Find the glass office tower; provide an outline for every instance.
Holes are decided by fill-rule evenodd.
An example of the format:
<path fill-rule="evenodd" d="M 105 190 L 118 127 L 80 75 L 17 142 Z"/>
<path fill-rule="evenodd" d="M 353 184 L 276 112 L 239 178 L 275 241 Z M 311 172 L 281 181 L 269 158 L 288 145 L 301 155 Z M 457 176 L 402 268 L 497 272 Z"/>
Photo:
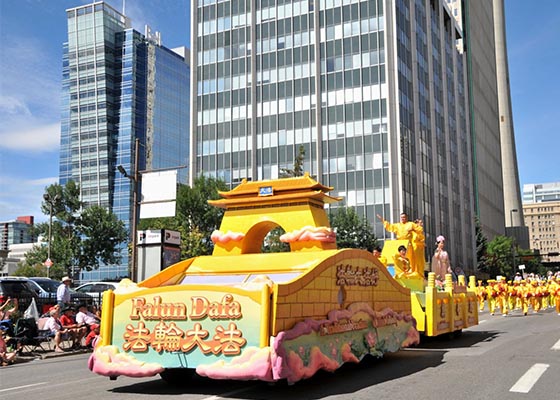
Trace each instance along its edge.
<path fill-rule="evenodd" d="M 138 170 L 143 171 L 182 166 L 189 162 L 189 81 L 190 69 L 184 48 L 173 51 L 162 46 L 159 33 L 152 33 L 147 26 L 144 35 L 131 28 L 129 19 L 102 1 L 67 10 L 68 22 L 68 42 L 64 44 L 62 95 L 63 99 L 60 166 L 60 182 L 63 186 L 70 179 L 80 184 L 80 199 L 87 205 L 100 205 L 108 208 L 130 229 L 134 210 L 133 199 L 134 182 L 117 171 L 117 166 L 122 166 L 129 176 L 134 176 L 135 159 L 138 155 Z M 106 265 L 90 272 L 82 271 L 80 280 L 116 279 L 130 275 L 127 244 L 121 247 L 121 265 Z M 135 139 L 139 139 L 139 155 L 135 154 Z M 186 184 L 186 172 L 182 171 L 178 176 Z"/>
<path fill-rule="evenodd" d="M 283 168 L 292 168 L 301 145 L 305 150 L 304 169 L 324 184 L 335 187 L 334 195 L 343 196 L 346 204 L 371 221 L 378 239 L 389 238 L 375 214 L 381 214 L 386 220 L 397 221 L 401 212 L 424 221 L 427 247 L 426 260 L 430 255 L 437 235 L 444 234 L 454 262 L 469 271 L 475 266 L 475 251 L 471 151 L 466 94 L 464 55 L 460 45 L 462 33 L 443 0 L 326 0 L 322 1 L 254 0 L 198 0 L 192 11 L 192 65 L 192 113 L 192 170 L 224 179 L 234 187 L 242 179 L 275 179 Z"/>

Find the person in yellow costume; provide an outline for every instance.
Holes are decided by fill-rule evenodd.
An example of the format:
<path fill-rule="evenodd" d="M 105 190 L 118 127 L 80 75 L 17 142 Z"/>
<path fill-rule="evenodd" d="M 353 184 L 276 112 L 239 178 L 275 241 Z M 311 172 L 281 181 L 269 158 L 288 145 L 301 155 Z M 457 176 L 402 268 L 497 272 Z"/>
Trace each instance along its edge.
<path fill-rule="evenodd" d="M 417 220 L 416 222 L 409 221 L 406 213 L 400 213 L 400 222 L 392 224 L 385 220 L 378 214 L 377 216 L 383 223 L 385 230 L 386 230 L 395 234 L 397 240 L 408 240 L 412 245 L 412 256 L 411 265 L 412 271 L 416 273 L 415 275 L 419 276 L 423 273 L 425 261 L 424 252 L 425 245 L 424 241 L 425 239 L 422 222 Z"/>
<path fill-rule="evenodd" d="M 486 287 L 483 286 L 481 280 L 478 280 L 478 285 L 476 290 L 477 296 L 479 303 L 479 311 L 483 311 L 485 303 L 486 297 L 487 299 L 487 294 Z"/>
<path fill-rule="evenodd" d="M 514 310 L 519 309 L 521 308 L 520 293 L 521 289 L 520 284 L 521 280 L 514 280 L 512 285 L 508 285 L 508 292 L 509 306 L 510 310 Z M 511 284 L 511 281 L 507 282 Z"/>
<path fill-rule="evenodd" d="M 529 289 L 531 292 L 531 305 L 533 309 L 533 312 L 537 313 L 541 308 L 542 300 L 540 291 L 539 286 L 539 282 L 535 279 L 536 280 L 532 280 Z"/>
<path fill-rule="evenodd" d="M 503 316 L 508 316 L 508 286 L 506 281 L 504 277 L 501 277 L 495 285 L 498 295 L 496 298 L 497 305 L 501 311 Z"/>
<path fill-rule="evenodd" d="M 560 314 L 560 280 L 556 279 L 557 280 L 553 280 L 552 285 L 551 292 L 553 296 L 556 311 L 559 316 Z"/>
<path fill-rule="evenodd" d="M 549 306 L 549 285 L 548 281 L 541 281 L 540 285 L 541 299 L 541 309 L 546 310 Z"/>
<path fill-rule="evenodd" d="M 521 280 L 520 283 L 520 287 L 518 291 L 519 295 L 521 308 L 524 316 L 525 315 L 526 316 L 528 312 L 528 308 L 531 296 L 531 292 L 525 280 Z"/>
<path fill-rule="evenodd" d="M 496 302 L 497 296 L 498 298 L 498 293 L 495 286 L 496 282 L 495 280 L 488 280 L 486 290 L 487 288 L 487 294 L 488 306 L 490 314 L 493 315 L 495 314 Z"/>
<path fill-rule="evenodd" d="M 407 278 L 414 277 L 418 277 L 418 272 L 413 270 L 411 262 L 406 255 L 407 251 L 405 246 L 402 245 L 398 247 L 398 254 L 394 258 L 395 274 L 395 278 L 401 278 L 405 277 Z"/>
<path fill-rule="evenodd" d="M 423 229 L 423 220 L 418 219 L 413 222 L 417 225 L 417 229 L 413 230 L 412 237 L 412 247 L 414 255 L 414 263 L 416 263 L 416 270 L 419 274 L 423 274 L 425 267 L 425 237 Z"/>
<path fill-rule="evenodd" d="M 382 251 L 381 247 L 377 246 L 373 249 L 373 256 L 377 259 L 385 266 L 387 266 L 387 261 L 386 257 L 382 256 Z"/>

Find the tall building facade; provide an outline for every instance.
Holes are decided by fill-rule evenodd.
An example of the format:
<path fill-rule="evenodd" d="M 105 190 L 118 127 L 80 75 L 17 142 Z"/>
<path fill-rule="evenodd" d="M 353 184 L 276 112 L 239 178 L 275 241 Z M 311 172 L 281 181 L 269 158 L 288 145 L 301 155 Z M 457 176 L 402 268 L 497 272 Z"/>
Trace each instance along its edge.
<path fill-rule="evenodd" d="M 517 163 L 509 82 L 504 4 L 503 0 L 495 0 L 484 2 L 468 0 L 446 0 L 454 16 L 465 32 L 465 45 L 467 56 L 471 132 L 472 136 L 476 211 L 483 232 L 490 240 L 497 235 L 513 236 L 518 244 L 525 248 L 529 246 L 527 228 L 523 226 L 523 213 Z"/>
<path fill-rule="evenodd" d="M 388 237 L 376 215 L 396 222 L 403 211 L 413 219 L 423 219 L 429 258 L 436 235 L 444 234 L 454 262 L 471 272 L 475 265 L 473 177 L 465 56 L 461 48 L 462 31 L 443 0 L 363 0 L 290 1 L 286 0 L 237 0 L 225 1 L 199 0 L 192 10 L 192 146 L 191 171 L 221 178 L 233 186 L 245 179 L 277 179 L 282 168 L 292 168 L 301 145 L 305 151 L 304 168 L 324 184 L 333 186 L 336 194 L 373 224 L 377 238 L 382 240 Z"/>
<path fill-rule="evenodd" d="M 490 239 L 497 235 L 505 235 L 505 221 L 501 147 L 498 100 L 498 89 L 496 75 L 496 57 L 493 8 L 492 2 L 465 1 L 463 11 L 464 15 L 465 43 L 466 48 L 469 91 L 469 102 L 471 114 L 470 126 L 472 137 L 476 211 L 482 229 L 486 236 Z"/>
<path fill-rule="evenodd" d="M 138 172 L 187 165 L 189 157 L 189 84 L 190 68 L 184 47 L 173 51 L 162 46 L 160 34 L 147 28 L 144 35 L 133 29 L 128 18 L 104 2 L 96 2 L 67 10 L 68 26 L 68 42 L 64 44 L 62 94 L 63 98 L 60 163 L 60 185 L 72 180 L 80 185 L 80 199 L 86 205 L 100 205 L 115 213 L 130 231 L 135 208 L 133 198 L 135 165 L 138 160 Z M 126 243 L 121 249 L 121 265 L 104 265 L 90 272 L 82 271 L 80 280 L 118 279 L 129 275 L 129 259 Z M 178 173 L 183 182 L 187 182 L 186 171 Z M 118 172 L 117 166 L 122 166 L 129 177 Z M 139 139 L 138 154 L 135 153 L 135 139 Z"/>
<path fill-rule="evenodd" d="M 539 251 L 543 256 L 543 261 L 560 263 L 560 234 L 560 182 L 555 182 L 551 183 L 531 184 L 523 184 L 523 208 L 524 222 L 529 231 L 529 241 L 532 248 Z M 551 253 L 556 255 L 548 255 Z"/>
<path fill-rule="evenodd" d="M 31 235 L 30 231 L 34 223 L 34 216 L 23 216 L 21 217 L 17 217 L 15 220 L 0 222 L 0 250 L 8 251 L 11 245 L 26 243 L 32 243 L 35 238 Z"/>

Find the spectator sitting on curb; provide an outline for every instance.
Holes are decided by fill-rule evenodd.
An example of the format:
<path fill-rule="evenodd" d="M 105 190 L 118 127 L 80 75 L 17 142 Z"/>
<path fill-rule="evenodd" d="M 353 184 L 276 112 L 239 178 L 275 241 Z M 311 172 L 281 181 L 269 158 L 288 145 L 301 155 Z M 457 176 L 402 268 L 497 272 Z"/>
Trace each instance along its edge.
<path fill-rule="evenodd" d="M 42 318 L 49 318 L 51 314 L 52 311 L 56 309 L 57 310 L 60 312 L 61 310 L 60 306 L 57 304 L 48 309 L 45 313 L 40 316 Z"/>
<path fill-rule="evenodd" d="M 8 298 L 0 307 L 0 328 L 6 328 L 9 332 L 13 333 L 13 326 L 12 315 L 18 312 L 18 299 Z"/>
<path fill-rule="evenodd" d="M 65 352 L 61 347 L 61 341 L 69 338 L 69 337 L 73 339 L 73 348 L 75 344 L 75 335 L 72 337 L 73 332 L 67 329 L 64 329 L 59 319 L 60 312 L 56 309 L 51 310 L 49 319 L 45 322 L 45 329 L 49 330 L 54 336 L 55 346 L 55 352 Z"/>
<path fill-rule="evenodd" d="M 17 357 L 17 351 L 8 351 L 7 345 L 4 336 L 7 329 L 0 329 L 0 365 L 3 366 L 9 365 L 14 363 Z"/>
<path fill-rule="evenodd" d="M 71 307 L 65 307 L 62 311 L 62 315 L 60 319 L 63 329 L 67 329 L 74 338 L 73 348 L 77 349 L 81 347 L 82 339 L 86 335 L 88 328 L 84 325 L 78 325 L 74 318 L 74 309 Z"/>
<path fill-rule="evenodd" d="M 95 338 L 99 335 L 100 329 L 100 325 L 98 324 L 92 324 L 90 333 L 86 336 L 85 343 L 86 347 L 90 348 L 94 348 L 93 347 L 95 341 Z"/>
<path fill-rule="evenodd" d="M 92 313 L 88 310 L 87 305 L 83 303 L 79 305 L 78 312 L 75 318 L 77 324 L 83 326 L 87 325 L 90 331 L 93 324 L 98 324 L 101 322 L 96 315 Z"/>

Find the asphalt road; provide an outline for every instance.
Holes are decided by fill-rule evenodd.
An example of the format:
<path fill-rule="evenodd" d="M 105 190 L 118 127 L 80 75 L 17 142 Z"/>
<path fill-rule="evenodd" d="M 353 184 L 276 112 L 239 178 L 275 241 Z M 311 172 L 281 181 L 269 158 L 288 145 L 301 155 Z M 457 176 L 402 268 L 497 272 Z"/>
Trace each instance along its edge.
<path fill-rule="evenodd" d="M 178 387 L 169 386 L 158 377 L 140 379 L 121 377 L 114 381 L 91 373 L 87 368 L 88 353 L 18 364 L 0 369 L 0 398 L 13 400 L 110 399 L 145 399 L 156 400 L 181 395 L 182 399 L 218 400 L 223 399 L 357 399 L 463 399 L 476 400 L 526 399 L 537 400 L 550 400 L 560 398 L 560 316 L 551 310 L 537 314 L 531 314 L 525 317 L 516 312 L 506 318 L 482 313 L 479 325 L 464 331 L 461 337 L 452 339 L 441 338 L 425 340 L 417 347 L 386 355 L 383 359 L 366 358 L 360 365 L 346 365 L 335 373 L 321 372 L 312 378 L 290 386 L 283 383 L 270 384 L 259 382 L 214 381 L 197 377 Z"/>

